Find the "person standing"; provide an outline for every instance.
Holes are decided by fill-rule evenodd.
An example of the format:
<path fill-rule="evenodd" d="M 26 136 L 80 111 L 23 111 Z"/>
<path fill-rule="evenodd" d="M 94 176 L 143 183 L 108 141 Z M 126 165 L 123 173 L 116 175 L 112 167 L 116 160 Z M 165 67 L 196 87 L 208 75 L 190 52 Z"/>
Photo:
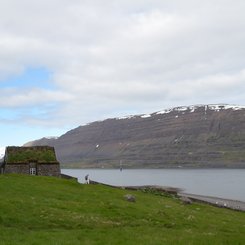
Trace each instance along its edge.
<path fill-rule="evenodd" d="M 85 177 L 85 184 L 89 184 L 89 176 L 88 173 Z"/>

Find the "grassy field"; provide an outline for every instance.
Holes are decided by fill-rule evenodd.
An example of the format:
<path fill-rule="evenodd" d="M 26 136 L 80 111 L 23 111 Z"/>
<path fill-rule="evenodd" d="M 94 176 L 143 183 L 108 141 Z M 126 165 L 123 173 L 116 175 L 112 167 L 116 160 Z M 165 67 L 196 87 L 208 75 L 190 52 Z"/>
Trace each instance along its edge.
<path fill-rule="evenodd" d="M 56 245 L 61 244 L 82 244 L 86 245 L 95 244 L 108 245 L 113 244 L 138 244 L 142 245 L 173 244 L 245 244 L 245 213 L 215 207 L 203 204 L 184 205 L 176 198 L 137 191 L 122 190 L 98 185 L 81 185 L 72 180 L 66 180 L 47 177 L 12 175 L 1 175 L 0 180 L 0 191 L 1 195 L 0 206 L 0 244 L 29 244 L 52 244 Z M 132 194 L 137 198 L 135 203 L 124 200 L 124 194 Z"/>

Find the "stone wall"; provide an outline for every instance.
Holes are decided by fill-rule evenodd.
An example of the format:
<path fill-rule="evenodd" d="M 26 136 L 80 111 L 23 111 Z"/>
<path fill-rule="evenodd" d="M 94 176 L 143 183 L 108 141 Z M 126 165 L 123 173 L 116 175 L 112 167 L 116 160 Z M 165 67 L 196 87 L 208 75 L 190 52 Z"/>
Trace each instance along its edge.
<path fill-rule="evenodd" d="M 35 166 L 31 163 L 21 164 L 6 164 L 5 167 L 4 173 L 9 174 L 7 173 L 26 174 L 30 175 L 30 167 L 37 167 L 36 168 L 36 173 L 37 175 L 46 176 L 54 176 L 59 177 L 60 175 L 60 166 L 58 162 L 56 163 L 50 164 L 52 163 L 35 163 Z"/>
<path fill-rule="evenodd" d="M 49 164 L 51 163 L 46 164 L 44 163 L 40 164 L 41 163 L 37 164 L 37 175 L 48 176 L 55 176 L 59 177 L 60 175 L 60 165 L 58 163 L 54 164 Z"/>
<path fill-rule="evenodd" d="M 29 174 L 29 164 L 6 164 L 5 167 L 4 173 L 8 174 L 9 173 L 25 174 Z"/>

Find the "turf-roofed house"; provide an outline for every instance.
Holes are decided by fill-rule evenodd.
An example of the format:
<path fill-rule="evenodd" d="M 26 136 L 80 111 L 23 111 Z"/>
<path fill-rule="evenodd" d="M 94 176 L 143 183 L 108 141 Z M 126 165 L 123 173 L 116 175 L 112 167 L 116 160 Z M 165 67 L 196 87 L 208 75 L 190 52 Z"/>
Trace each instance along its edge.
<path fill-rule="evenodd" d="M 1 170 L 1 173 L 7 173 L 28 174 L 32 175 L 53 176 L 60 176 L 60 165 L 56 158 L 55 150 L 54 147 L 44 146 L 24 147 L 20 147 L 10 146 L 6 147 L 4 159 L 0 166 Z"/>

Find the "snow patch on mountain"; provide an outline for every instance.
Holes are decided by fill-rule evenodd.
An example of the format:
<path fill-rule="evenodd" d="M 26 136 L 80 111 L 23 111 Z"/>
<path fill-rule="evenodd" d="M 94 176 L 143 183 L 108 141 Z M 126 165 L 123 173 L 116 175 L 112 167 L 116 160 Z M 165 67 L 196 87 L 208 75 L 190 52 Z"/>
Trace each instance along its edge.
<path fill-rule="evenodd" d="M 125 116 L 116 118 L 116 120 L 121 120 L 124 119 L 122 120 L 128 119 L 135 118 L 135 115 L 128 115 L 130 116 Z"/>
<path fill-rule="evenodd" d="M 146 119 L 144 118 L 149 118 L 155 115 L 167 114 L 173 112 L 179 112 L 182 114 L 188 113 L 192 113 L 196 111 L 196 110 L 200 108 L 204 108 L 204 111 L 206 115 L 208 110 L 216 111 L 218 112 L 222 110 L 226 110 L 231 109 L 235 111 L 245 109 L 245 106 L 234 105 L 224 104 L 212 104 L 206 105 L 202 104 L 198 104 L 198 105 L 185 106 L 181 106 L 172 108 L 165 109 L 161 111 L 155 112 L 151 114 L 131 115 L 113 118 L 111 118 L 109 119 L 115 120 L 123 120 L 137 118 L 141 118 Z M 108 119 L 104 119 L 106 120 L 96 121 L 97 122 L 102 122 L 108 120 Z M 91 122 L 86 124 L 87 126 L 95 122 Z M 175 117 L 178 118 L 178 116 Z"/>
<path fill-rule="evenodd" d="M 233 111 L 245 109 L 245 106 L 232 105 L 224 104 L 211 104 L 209 105 L 199 105 L 185 106 L 177 107 L 169 109 L 166 109 L 162 111 L 156 112 L 157 115 L 162 114 L 166 114 L 174 111 L 177 112 L 187 112 L 187 111 L 191 113 L 196 111 L 194 110 L 196 110 L 201 107 L 205 107 L 205 112 L 208 110 L 218 111 L 222 110 L 226 110 L 230 109 L 235 110 Z"/>
<path fill-rule="evenodd" d="M 172 110 L 173 112 L 173 108 L 171 109 L 166 109 L 162 111 L 160 111 L 156 113 L 157 115 L 162 114 L 167 114 L 171 112 Z"/>
<path fill-rule="evenodd" d="M 235 110 L 240 110 L 245 109 L 245 106 L 230 105 L 224 104 L 222 105 L 208 105 L 208 109 L 216 111 L 231 109 L 237 111 Z"/>
<path fill-rule="evenodd" d="M 122 120 L 136 118 L 140 117 L 141 118 L 149 118 L 153 115 L 149 114 L 145 114 L 141 115 L 132 115 L 126 116 L 115 118 L 117 120 Z"/>
<path fill-rule="evenodd" d="M 145 114 L 140 116 L 142 118 L 148 118 L 152 116 L 149 114 Z"/>

